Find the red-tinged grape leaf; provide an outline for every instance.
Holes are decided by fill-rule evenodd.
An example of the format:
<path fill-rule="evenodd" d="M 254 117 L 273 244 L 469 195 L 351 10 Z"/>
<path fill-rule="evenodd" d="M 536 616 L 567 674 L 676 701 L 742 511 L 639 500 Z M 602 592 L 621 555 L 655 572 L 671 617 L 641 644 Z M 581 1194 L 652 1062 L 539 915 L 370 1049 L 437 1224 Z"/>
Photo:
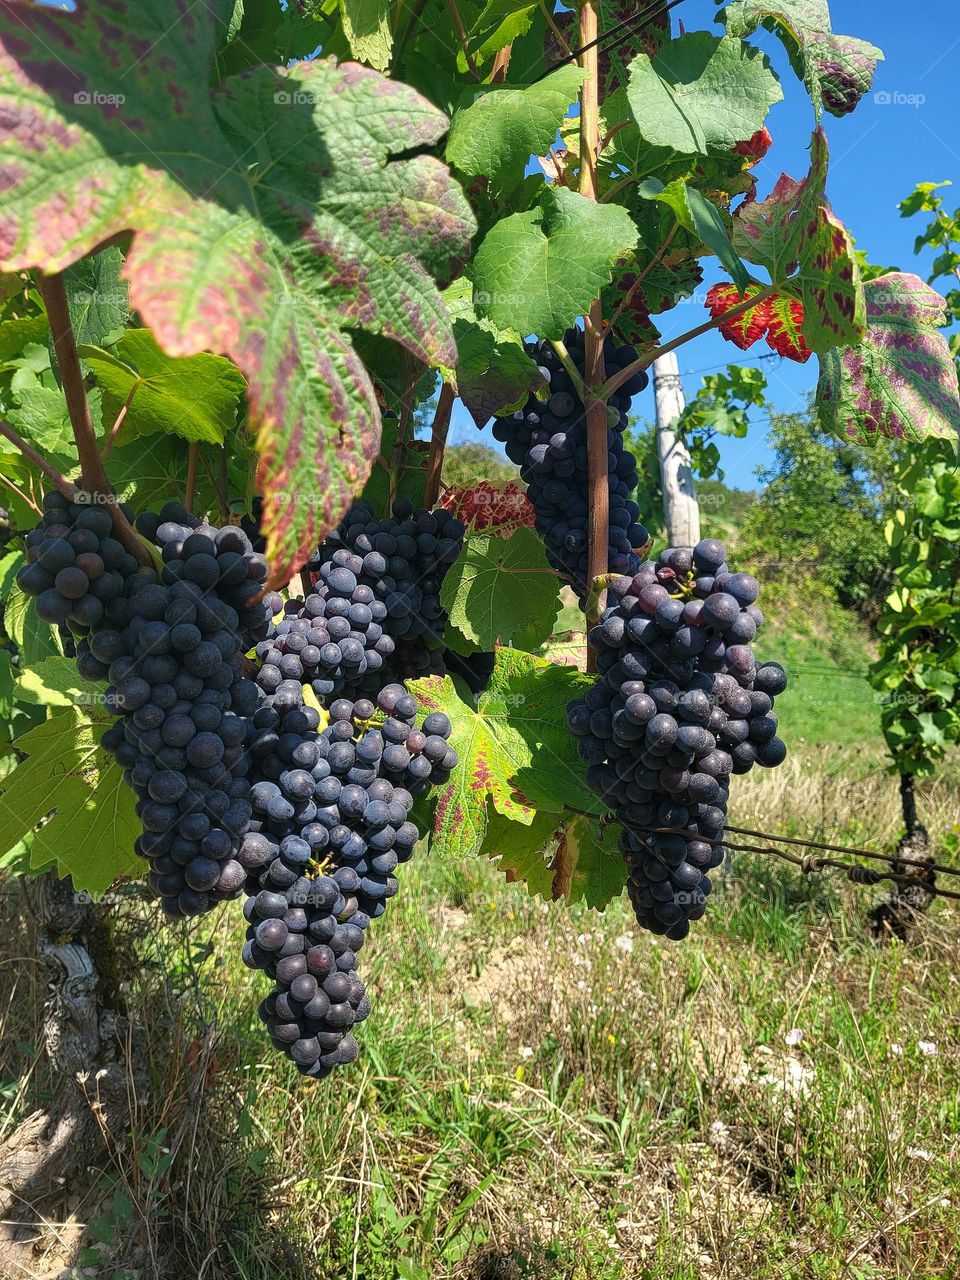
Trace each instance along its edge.
<path fill-rule="evenodd" d="M 486 530 L 500 538 L 507 539 L 520 527 L 535 528 L 535 512 L 524 487 L 514 481 L 500 486 L 482 479 L 474 485 L 448 488 L 442 496 L 441 506 L 450 511 L 472 531 Z"/>
<path fill-rule="evenodd" d="M 561 605 L 557 575 L 548 565 L 542 541 L 531 528 L 517 528 L 507 540 L 491 532 L 468 532 L 461 555 L 448 570 L 441 589 L 441 601 L 449 616 L 449 622 L 474 649 L 489 650 L 499 643 L 509 644 L 517 634 L 539 628 L 541 644 L 552 634 Z"/>
<path fill-rule="evenodd" d="M 827 138 L 819 126 L 812 135 L 810 172 L 800 183 L 783 173 L 767 200 L 741 205 L 733 221 L 733 245 L 743 258 L 767 268 L 773 284 L 803 304 L 803 336 L 810 350 L 820 353 L 833 347 L 858 343 L 866 322 L 862 280 L 850 236 L 831 212 L 825 193 L 828 158 Z"/>
<path fill-rule="evenodd" d="M 763 125 L 770 107 L 784 96 L 766 55 L 739 40 L 698 31 L 679 36 L 653 58 L 640 53 L 631 64 L 626 93 L 634 120 L 643 138 L 653 146 L 668 148 L 682 155 L 703 155 L 719 152 L 730 152 L 737 142 L 749 140 Z"/>
<path fill-rule="evenodd" d="M 884 59 L 882 52 L 867 42 L 851 36 L 832 34 L 827 0 L 730 0 L 722 11 L 728 34 L 745 38 L 762 26 L 778 35 L 786 48 L 793 68 L 806 85 L 818 116 L 822 107 L 835 116 L 842 116 L 852 111 L 871 86 L 877 62 Z"/>
<path fill-rule="evenodd" d="M 29 861 L 34 869 L 55 863 L 60 877 L 71 876 L 77 889 L 98 897 L 120 876 L 141 876 L 147 864 L 134 853 L 134 842 L 141 828 L 135 812 L 135 795 L 123 780 L 121 767 L 98 745 L 110 719 L 90 714 L 90 709 L 72 705 L 15 740 L 16 749 L 26 758 L 0 782 L 0 847 L 5 852 L 29 835 L 46 815 L 53 816 L 34 836 Z"/>
<path fill-rule="evenodd" d="M 425 714 L 435 710 L 446 713 L 454 726 L 451 740 L 460 760 L 448 783 L 439 791 L 433 837 L 443 851 L 461 858 L 482 851 L 487 824 L 487 800 L 503 817 L 530 827 L 539 811 L 562 813 L 566 807 L 597 814 L 602 808 L 586 783 L 586 771 L 566 722 L 566 704 L 586 688 L 588 681 L 572 668 L 557 665 L 516 650 L 499 647 L 488 687 L 473 703 L 465 689 L 448 677 L 426 677 L 408 683 Z"/>
<path fill-rule="evenodd" d="M 782 356 L 799 363 L 805 363 L 812 354 L 806 343 L 803 333 L 803 304 L 799 300 L 779 293 L 768 300 L 766 306 L 768 322 L 766 341 L 773 351 Z"/>
<path fill-rule="evenodd" d="M 491 321 L 477 318 L 473 303 L 473 288 L 467 277 L 461 277 L 444 292 L 443 296 L 452 324 L 457 350 L 456 368 L 444 371 L 480 429 L 494 416 L 512 412 L 523 405 L 529 393 L 542 391 L 546 385 L 538 367 L 527 353 L 520 335 L 515 330 L 501 329 Z"/>
<path fill-rule="evenodd" d="M 894 272 L 866 282 L 868 328 L 863 342 L 854 347 L 829 351 L 821 356 L 817 402 L 822 426 L 837 436 L 871 446 L 881 437 L 919 441 L 928 437 L 955 438 L 960 432 L 960 402 L 956 366 L 941 327 L 946 321 L 946 304 L 942 297 L 914 274 Z"/>
<path fill-rule="evenodd" d="M 638 229 L 627 211 L 616 204 L 599 204 L 563 187 L 544 186 L 535 208 L 505 217 L 492 227 L 477 250 L 471 266 L 476 312 L 500 327 L 546 338 L 561 338 L 566 329 L 585 312 L 602 287 L 610 282 L 614 263 L 637 244 Z"/>
<path fill-rule="evenodd" d="M 379 417 L 370 377 L 350 342 L 349 330 L 364 330 L 394 339 L 427 365 L 455 362 L 453 337 L 433 277 L 453 274 L 467 251 L 475 223 L 464 198 L 442 163 L 421 151 L 435 146 L 447 128 L 447 117 L 411 89 L 358 65 L 321 60 L 274 68 L 259 65 L 209 89 L 214 54 L 234 9 L 230 0 L 195 5 L 188 0 L 118 0 L 69 12 L 6 0 L 0 6 L 0 112 L 18 123 L 0 164 L 4 204 L 0 225 L 0 267 L 60 270 L 121 232 L 135 233 L 124 268 L 132 303 L 168 355 L 181 357 L 209 351 L 229 356 L 245 375 L 260 458 L 259 486 L 265 497 L 262 525 L 277 581 L 297 569 L 361 487 L 378 449 Z"/>
<path fill-rule="evenodd" d="M 721 335 L 742 350 L 746 350 L 764 336 L 769 326 L 769 299 L 763 299 L 755 306 L 728 320 L 722 320 L 718 326 Z M 720 283 L 711 287 L 707 294 L 706 303 L 712 317 L 718 319 L 745 301 L 761 292 L 761 285 L 751 285 L 742 293 L 732 284 Z"/>

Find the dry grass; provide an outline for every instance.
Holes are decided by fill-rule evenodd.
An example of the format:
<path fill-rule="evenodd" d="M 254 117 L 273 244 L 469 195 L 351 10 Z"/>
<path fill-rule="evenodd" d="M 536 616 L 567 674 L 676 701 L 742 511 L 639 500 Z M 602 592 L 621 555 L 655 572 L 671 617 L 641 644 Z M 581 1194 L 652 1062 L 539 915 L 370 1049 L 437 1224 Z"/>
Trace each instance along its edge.
<path fill-rule="evenodd" d="M 546 905 L 503 883 L 488 863 L 456 867 L 436 857 L 411 865 L 403 892 L 365 962 L 376 1003 L 355 1068 L 322 1085 L 305 1084 L 264 1042 L 254 1013 L 260 987 L 239 964 L 239 913 L 224 912 L 183 937 L 150 929 L 130 978 L 153 1087 L 133 1105 L 129 1135 L 116 1143 L 87 1200 L 61 1208 L 91 1225 L 74 1271 L 115 1278 L 445 1280 L 622 1280 L 771 1280 L 955 1276 L 960 1270 L 957 1164 L 960 1157 L 960 1001 L 957 994 L 959 911 L 937 902 L 923 937 L 911 945 L 877 946 L 865 938 L 864 914 L 881 891 L 797 874 L 780 863 L 743 856 L 726 873 L 706 920 L 681 947 L 641 934 L 620 902 L 603 914 Z M 735 816 L 739 824 L 888 846 L 899 828 L 892 782 L 860 760 L 860 777 L 795 762 L 741 786 Z M 7 1043 L 35 1034 L 41 989 L 8 945 L 1 962 L 26 985 L 7 1006 Z M 20 1091 L 29 1063 L 15 1052 L 4 1056 L 8 1124 L 44 1082 L 42 1064 Z M 945 779 L 928 788 L 922 809 L 938 834 L 956 822 L 958 790 Z"/>

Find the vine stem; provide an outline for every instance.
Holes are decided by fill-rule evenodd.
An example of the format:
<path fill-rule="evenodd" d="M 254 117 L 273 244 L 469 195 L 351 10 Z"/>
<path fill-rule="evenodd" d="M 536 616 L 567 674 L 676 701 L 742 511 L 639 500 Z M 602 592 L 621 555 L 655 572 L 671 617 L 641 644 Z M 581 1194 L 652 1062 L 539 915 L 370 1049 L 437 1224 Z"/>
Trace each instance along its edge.
<path fill-rule="evenodd" d="M 444 454 L 455 396 L 452 388 L 445 380 L 442 384 L 434 417 L 424 493 L 424 505 L 429 511 L 439 499 Z"/>
<path fill-rule="evenodd" d="M 39 515 L 43 515 L 43 510 L 32 497 L 23 492 L 15 483 L 6 476 L 0 475 L 0 480 L 22 501 Z"/>
<path fill-rule="evenodd" d="M 593 582 L 607 573 L 609 540 L 609 494 L 607 470 L 607 424 L 602 303 L 597 296 L 584 317 L 585 364 L 584 369 L 588 475 L 588 581 Z M 579 13 L 580 66 L 586 75 L 580 93 L 580 194 L 587 199 L 597 200 L 597 159 L 599 144 L 598 18 L 595 0 L 583 0 Z M 586 614 L 587 632 L 596 624 L 601 602 L 591 592 L 592 611 Z M 586 665 L 589 672 L 595 669 L 595 655 L 588 644 Z"/>
<path fill-rule="evenodd" d="M 76 498 L 78 491 L 77 487 L 49 463 L 10 426 L 4 422 L 0 422 L 0 434 L 9 441 L 39 470 L 44 474 L 65 498 L 72 501 Z"/>
<path fill-rule="evenodd" d="M 732 308 L 718 317 L 709 320 L 657 348 L 621 369 L 603 384 L 598 394 L 608 398 L 613 394 L 636 373 L 644 370 L 651 366 L 657 358 L 668 353 L 716 328 L 721 324 L 743 314 L 777 293 L 781 286 L 772 284 L 761 289 L 756 295 Z"/>
<path fill-rule="evenodd" d="M 561 339 L 551 340 L 551 345 L 560 359 L 566 372 L 570 377 L 581 399 L 585 401 L 586 395 L 584 380 L 571 356 L 565 344 Z"/>
<path fill-rule="evenodd" d="M 106 473 L 97 443 L 88 403 L 62 274 L 40 275 L 39 283 L 47 314 L 65 398 L 79 458 L 83 488 L 88 492 L 109 499 L 106 505 L 112 519 L 116 536 L 126 550 L 142 565 L 151 566 L 151 560 L 146 548 L 121 509 Z"/>

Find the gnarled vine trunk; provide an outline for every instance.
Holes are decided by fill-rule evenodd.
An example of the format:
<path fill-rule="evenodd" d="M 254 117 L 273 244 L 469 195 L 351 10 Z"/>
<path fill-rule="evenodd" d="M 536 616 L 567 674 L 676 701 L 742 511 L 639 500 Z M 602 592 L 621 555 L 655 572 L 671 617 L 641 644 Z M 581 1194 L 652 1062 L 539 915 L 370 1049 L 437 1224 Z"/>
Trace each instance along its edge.
<path fill-rule="evenodd" d="M 910 884 L 896 884 L 886 901 L 874 908 L 868 915 L 868 929 L 875 938 L 888 940 L 893 936 L 905 942 L 916 930 L 922 914 L 927 911 L 934 898 L 935 875 L 932 869 L 934 859 L 929 846 L 929 836 L 926 828 L 917 818 L 914 778 L 912 774 L 900 774 L 900 790 L 905 832 L 897 845 L 897 856 L 913 860 L 909 862 L 895 862 L 891 869 L 894 875 L 910 877 L 914 882 Z M 916 860 L 925 863 L 922 867 L 914 865 Z"/>
<path fill-rule="evenodd" d="M 134 1057 L 129 1054 L 128 1025 L 110 972 L 114 961 L 111 936 L 104 909 L 75 891 L 72 882 L 48 873 L 25 886 L 27 929 L 33 933 L 36 954 L 46 962 L 50 985 L 44 1013 L 44 1048 L 56 1072 L 56 1097 L 50 1107 L 32 1112 L 0 1146 L 0 1260 L 0 1274 L 35 1274 L 28 1262 L 46 1202 L 63 1197 L 75 1180 L 89 1184 L 89 1168 L 102 1164 L 106 1144 L 114 1134 L 118 1142 L 129 1127 L 130 1101 L 139 1091 Z"/>

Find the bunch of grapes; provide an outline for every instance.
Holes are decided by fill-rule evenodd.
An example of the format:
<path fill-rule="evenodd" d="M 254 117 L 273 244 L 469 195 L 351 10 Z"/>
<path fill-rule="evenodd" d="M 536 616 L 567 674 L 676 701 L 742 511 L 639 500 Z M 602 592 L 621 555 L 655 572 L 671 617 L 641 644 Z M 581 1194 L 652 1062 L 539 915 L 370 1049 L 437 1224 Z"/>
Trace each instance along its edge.
<path fill-rule="evenodd" d="M 588 530 L 589 508 L 586 413 L 571 378 L 549 341 L 540 341 L 527 347 L 549 385 L 549 398 L 545 403 L 531 393 L 524 408 L 495 422 L 492 431 L 512 462 L 518 464 L 535 512 L 535 526 L 544 541 L 549 562 L 584 602 L 588 593 Z M 649 533 L 639 521 L 639 507 L 631 497 L 637 486 L 637 460 L 624 447 L 622 434 L 628 423 L 627 413 L 632 397 L 647 387 L 647 373 L 639 372 L 619 389 L 608 404 L 608 481 L 610 496 L 608 565 L 611 573 L 633 575 L 641 565 L 637 551 L 649 543 Z M 637 352 L 631 347 L 618 347 L 610 336 L 603 343 L 607 376 L 635 361 Z M 584 332 L 575 328 L 568 331 L 563 341 L 580 372 L 584 367 Z"/>
<path fill-rule="evenodd" d="M 410 857 L 421 833 L 410 819 L 414 796 L 447 779 L 458 760 L 448 742 L 451 726 L 446 716 L 434 712 L 416 729 L 417 701 L 399 683 L 381 689 L 377 701 L 336 699 L 330 707 L 330 725 L 320 733 L 318 712 L 277 694 L 256 712 L 251 797 L 254 815 L 237 857 L 247 876 L 245 964 L 268 973 L 276 985 L 259 1008 L 274 1046 L 285 1052 L 304 1074 L 321 1077 L 357 1056 L 357 1044 L 349 1029 L 368 1015 L 370 1004 L 355 967 L 370 921 L 381 915 L 397 889 L 396 868 Z"/>
<path fill-rule="evenodd" d="M 597 654 L 598 680 L 585 695 L 568 706 L 568 724 L 579 740 L 579 754 L 588 763 L 588 783 L 609 804 L 623 829 L 620 842 L 629 870 L 628 891 L 640 925 L 677 940 L 688 934 L 690 922 L 702 917 L 711 887 L 708 872 L 721 864 L 730 775 L 745 773 L 756 763 L 771 768 L 783 762 L 787 750 L 778 735 L 773 699 L 786 688 L 787 676 L 779 663 L 757 664 L 750 645 L 764 619 L 756 603 L 760 586 L 750 574 L 729 572 L 722 544 L 708 538 L 693 548 L 670 548 L 631 577 L 618 578 L 611 589 L 612 602 L 588 637 Z"/>
<path fill-rule="evenodd" d="M 127 581 L 140 572 L 139 562 L 112 535 L 114 522 L 105 507 L 72 502 L 53 490 L 44 497 L 44 512 L 40 524 L 26 535 L 26 563 L 17 574 L 17 583 L 25 593 L 36 598 L 36 610 L 39 617 L 52 625 L 66 624 L 74 635 L 82 636 L 108 619 L 110 605 L 124 596 Z"/>
<path fill-rule="evenodd" d="M 266 678 L 261 670 L 261 687 L 271 694 L 270 683 L 289 678 L 309 682 L 320 699 L 341 693 L 351 696 L 374 693 L 389 682 L 442 671 L 445 612 L 439 600 L 444 574 L 460 554 L 465 526 L 448 511 L 415 510 L 408 499 L 397 499 L 390 517 L 377 518 L 367 500 L 355 503 L 335 532 L 328 536 L 306 569 L 318 577 L 313 593 L 290 609 L 289 616 L 270 633 L 271 649 L 261 646 Z"/>
<path fill-rule="evenodd" d="M 162 548 L 163 575 L 142 566 L 111 537 L 112 521 L 105 509 L 69 502 L 54 491 L 45 497 L 42 524 L 27 537 L 28 563 L 17 578 L 24 589 L 37 597 L 38 612 L 49 622 L 66 623 L 77 640 L 77 669 L 85 679 L 108 682 L 103 705 L 119 719 L 104 733 L 101 744 L 115 755 L 138 798 L 137 811 L 144 828 L 135 848 L 152 863 L 148 881 L 170 917 L 198 914 L 241 891 L 245 874 L 235 855 L 252 813 L 248 797 L 248 746 L 259 695 L 256 685 L 242 675 L 242 655 L 269 620 L 269 604 L 259 600 L 267 566 L 240 530 L 205 525 L 173 502 L 157 516 L 143 515 L 137 525 Z"/>

